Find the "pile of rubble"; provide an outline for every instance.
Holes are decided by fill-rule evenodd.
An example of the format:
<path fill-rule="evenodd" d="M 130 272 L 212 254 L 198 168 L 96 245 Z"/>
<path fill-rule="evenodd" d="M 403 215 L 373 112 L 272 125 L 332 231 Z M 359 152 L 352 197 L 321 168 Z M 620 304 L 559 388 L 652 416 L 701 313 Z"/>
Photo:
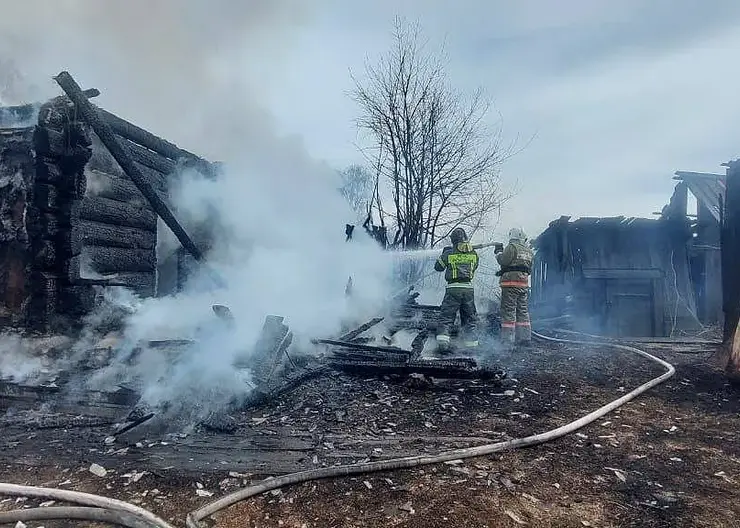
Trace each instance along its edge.
<path fill-rule="evenodd" d="M 380 376 L 402 380 L 409 377 L 426 384 L 432 383 L 432 379 L 469 379 L 502 380 L 506 376 L 502 370 L 485 365 L 470 357 L 436 358 L 424 353 L 424 346 L 437 322 L 439 307 L 418 304 L 413 294 L 391 305 L 385 317 L 377 317 L 332 339 L 314 339 L 312 351 L 292 346 L 293 335 L 281 316 L 267 316 L 259 338 L 250 352 L 235 359 L 233 367 L 245 373 L 244 379 L 250 389 L 246 401 L 236 401 L 217 416 L 211 416 L 200 425 L 216 431 L 228 431 L 233 428 L 228 415 L 232 410 L 257 406 L 293 389 L 309 379 L 337 372 L 366 377 Z M 101 369 L 115 360 L 120 361 L 117 339 L 108 337 L 83 353 L 76 352 L 73 362 L 67 360 L 66 369 L 31 383 L 14 383 L 8 380 L 0 380 L 0 408 L 37 408 L 41 405 L 51 412 L 75 413 L 107 419 L 119 424 L 113 435 L 119 435 L 152 419 L 159 411 L 139 404 L 140 396 L 136 387 L 119 386 L 109 392 L 95 392 L 79 389 L 79 375 L 75 381 L 68 374 Z M 157 352 L 176 358 L 198 344 L 189 340 L 147 341 L 129 352 L 126 361 L 132 362 L 141 354 Z M 393 344 L 393 337 L 398 331 L 414 335 L 409 350 Z M 217 317 L 227 321 L 232 317 L 227 307 L 213 306 Z M 45 351 L 46 356 L 65 354 L 58 345 Z M 382 336 L 369 337 L 370 330 L 376 330 L 384 322 Z"/>

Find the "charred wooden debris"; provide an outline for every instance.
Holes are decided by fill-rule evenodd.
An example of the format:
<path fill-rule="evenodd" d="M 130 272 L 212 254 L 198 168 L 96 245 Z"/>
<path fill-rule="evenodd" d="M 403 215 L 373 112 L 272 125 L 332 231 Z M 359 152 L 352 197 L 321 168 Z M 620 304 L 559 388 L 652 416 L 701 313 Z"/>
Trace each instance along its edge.
<path fill-rule="evenodd" d="M 236 410 L 259 406 L 292 390 L 312 378 L 342 374 L 369 377 L 380 376 L 390 381 L 403 382 L 410 379 L 423 387 L 443 379 L 477 379 L 497 383 L 506 377 L 505 371 L 490 365 L 482 365 L 471 357 L 447 358 L 425 357 L 423 345 L 436 323 L 439 307 L 418 305 L 410 296 L 406 301 L 391 307 L 385 317 L 377 317 L 332 339 L 315 339 L 311 350 L 303 346 L 291 347 L 293 335 L 281 316 L 266 316 L 259 338 L 253 348 L 234 358 L 233 367 L 246 373 L 243 378 L 249 389 L 246 400 L 235 400 L 201 420 L 202 427 L 217 432 L 233 432 L 237 426 L 229 414 Z M 197 343 L 190 340 L 167 340 L 146 342 L 122 356 L 117 339 L 108 337 L 67 363 L 66 370 L 35 384 L 18 384 L 0 380 L 0 409 L 37 408 L 42 404 L 50 411 L 43 419 L 47 428 L 56 426 L 50 415 L 57 413 L 73 413 L 96 418 L 110 424 L 117 423 L 111 437 L 122 435 L 160 415 L 167 415 L 166 421 L 176 421 L 177 417 L 169 415 L 171 411 L 169 402 L 156 409 L 141 404 L 139 387 L 122 385 L 105 392 L 78 390 L 80 375 L 102 369 L 116 362 L 133 365 L 142 354 L 166 354 L 175 364 L 178 358 L 199 352 Z M 417 332 L 409 349 L 391 345 L 391 339 L 397 331 Z M 379 337 L 371 338 L 365 334 L 383 323 L 383 329 Z M 45 427 L 35 421 L 32 427 Z M 172 408 L 177 409 L 177 402 L 172 402 Z"/>

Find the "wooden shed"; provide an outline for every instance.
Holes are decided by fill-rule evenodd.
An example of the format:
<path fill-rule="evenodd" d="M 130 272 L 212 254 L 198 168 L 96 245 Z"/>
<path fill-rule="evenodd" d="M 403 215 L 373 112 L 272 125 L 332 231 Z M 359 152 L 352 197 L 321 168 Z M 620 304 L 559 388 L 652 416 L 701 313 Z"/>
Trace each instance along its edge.
<path fill-rule="evenodd" d="M 688 246 L 692 235 L 688 224 L 675 218 L 648 219 L 644 218 L 581 218 L 571 222 L 569 217 L 562 217 L 552 223 L 535 241 L 536 250 L 532 278 L 532 311 L 540 318 L 568 316 L 575 330 L 608 336 L 635 337 L 675 335 L 679 331 L 697 328 L 696 309 L 689 271 Z"/>

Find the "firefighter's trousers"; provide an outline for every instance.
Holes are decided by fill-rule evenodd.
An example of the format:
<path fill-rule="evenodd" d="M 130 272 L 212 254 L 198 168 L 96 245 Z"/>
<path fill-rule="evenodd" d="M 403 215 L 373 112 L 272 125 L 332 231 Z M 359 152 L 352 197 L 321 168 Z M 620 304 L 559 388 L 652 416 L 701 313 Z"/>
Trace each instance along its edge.
<path fill-rule="evenodd" d="M 474 348 L 478 346 L 477 333 L 477 313 L 473 285 L 452 285 L 447 286 L 440 310 L 440 321 L 436 337 L 438 345 L 442 348 L 447 348 L 450 344 L 450 334 L 459 310 L 465 348 Z"/>
<path fill-rule="evenodd" d="M 501 339 L 504 343 L 513 341 L 525 343 L 531 341 L 531 326 L 528 307 L 528 288 L 524 287 L 502 286 L 501 291 L 501 302 L 500 306 L 501 326 Z"/>

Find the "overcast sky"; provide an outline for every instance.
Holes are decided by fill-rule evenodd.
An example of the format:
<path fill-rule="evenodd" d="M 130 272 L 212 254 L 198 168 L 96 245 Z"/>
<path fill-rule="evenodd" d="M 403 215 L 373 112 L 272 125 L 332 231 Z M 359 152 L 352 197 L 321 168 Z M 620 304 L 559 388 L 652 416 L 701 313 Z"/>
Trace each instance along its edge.
<path fill-rule="evenodd" d="M 351 87 L 347 69 L 361 70 L 366 56 L 373 58 L 387 48 L 394 13 L 420 20 L 433 45 L 445 39 L 451 62 L 450 77 L 463 88 L 485 87 L 504 119 L 504 131 L 509 139 L 535 137 L 527 148 L 503 167 L 506 183 L 519 185 L 519 191 L 503 213 L 502 228 L 518 223 L 533 234 L 561 215 L 583 216 L 650 215 L 669 200 L 674 170 L 724 172 L 720 164 L 740 155 L 740 71 L 736 66 L 740 45 L 740 2 L 729 0 L 593 0 L 451 1 L 355 2 L 336 0 L 319 12 L 312 26 L 304 30 L 283 71 L 266 73 L 273 78 L 268 101 L 283 131 L 303 134 L 309 151 L 338 165 L 360 160 L 353 145 L 355 107 L 343 94 Z"/>
<path fill-rule="evenodd" d="M 0 23 L 0 53 L 21 63 L 28 80 L 45 79 L 44 93 L 59 93 L 49 77 L 67 67 L 83 85 L 101 88 L 100 104 L 206 156 L 226 156 L 224 137 L 233 137 L 231 148 L 260 144 L 260 136 L 289 135 L 291 152 L 299 150 L 302 142 L 309 154 L 338 168 L 361 159 L 354 146 L 356 109 L 345 93 L 351 88 L 349 70 L 361 71 L 364 61 L 388 49 L 394 14 L 419 21 L 434 46 L 446 41 L 452 80 L 461 88 L 485 87 L 503 118 L 506 138 L 535 139 L 502 169 L 506 184 L 520 188 L 503 213 L 502 228 L 519 225 L 533 235 L 558 216 L 650 215 L 669 200 L 674 170 L 722 172 L 721 163 L 740 155 L 740 71 L 736 65 L 740 41 L 740 3 L 736 0 L 457 0 L 361 1 L 345 0 L 154 0 L 150 2 L 100 3 L 96 0 L 24 1 L 1 0 L 4 16 Z M 272 147 L 278 157 L 287 144 Z"/>

